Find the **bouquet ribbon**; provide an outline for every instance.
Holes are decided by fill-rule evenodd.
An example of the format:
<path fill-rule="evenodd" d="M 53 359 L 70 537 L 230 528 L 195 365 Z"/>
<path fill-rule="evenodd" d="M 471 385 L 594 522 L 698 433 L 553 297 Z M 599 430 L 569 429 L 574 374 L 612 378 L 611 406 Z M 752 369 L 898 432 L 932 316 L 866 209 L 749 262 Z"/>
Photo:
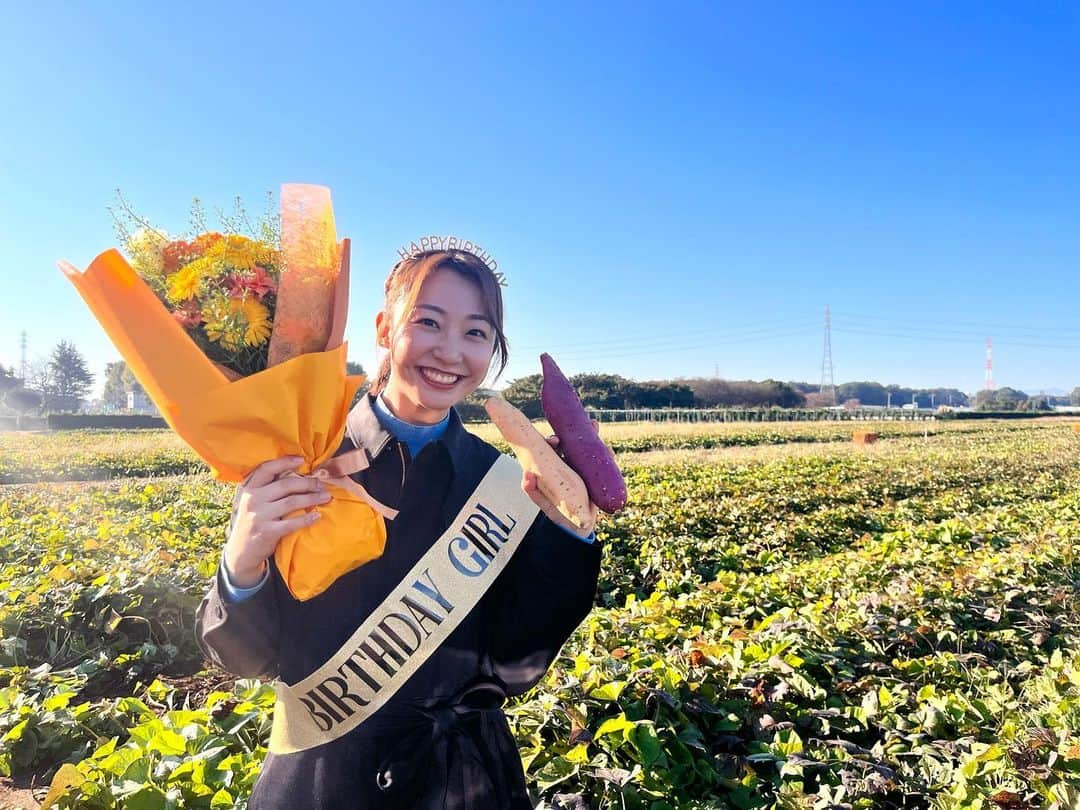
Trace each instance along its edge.
<path fill-rule="evenodd" d="M 315 479 L 348 491 L 368 504 L 386 519 L 392 520 L 397 517 L 398 511 L 383 504 L 370 495 L 363 486 L 349 477 L 368 468 L 369 464 L 367 454 L 361 447 L 336 456 L 306 475 L 293 471 L 283 474 L 278 478 L 297 477 Z"/>

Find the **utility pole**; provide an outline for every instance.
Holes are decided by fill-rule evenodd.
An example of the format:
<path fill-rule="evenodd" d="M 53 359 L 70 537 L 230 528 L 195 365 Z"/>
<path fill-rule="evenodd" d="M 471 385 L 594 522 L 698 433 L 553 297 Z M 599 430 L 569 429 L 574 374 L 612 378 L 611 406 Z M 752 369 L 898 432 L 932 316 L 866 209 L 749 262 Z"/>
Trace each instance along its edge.
<path fill-rule="evenodd" d="M 886 408 L 887 410 L 891 408 L 891 391 L 887 391 L 886 393 L 887 397 L 887 401 Z"/>
<path fill-rule="evenodd" d="M 20 370 L 21 384 L 24 388 L 26 384 L 27 366 L 27 333 L 24 329 L 21 333 L 20 344 L 21 351 Z"/>

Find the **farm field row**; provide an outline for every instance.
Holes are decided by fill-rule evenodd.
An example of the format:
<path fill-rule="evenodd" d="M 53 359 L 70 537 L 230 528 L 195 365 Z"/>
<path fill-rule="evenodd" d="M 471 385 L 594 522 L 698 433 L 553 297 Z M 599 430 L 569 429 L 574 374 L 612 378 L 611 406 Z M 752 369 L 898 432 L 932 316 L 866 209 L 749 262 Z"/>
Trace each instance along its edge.
<path fill-rule="evenodd" d="M 638 465 L 623 455 L 632 506 L 599 526 L 606 553 L 596 608 L 568 644 L 543 683 L 509 710 L 532 790 L 548 803 L 599 808 L 828 807 L 1030 807 L 1080 803 L 1080 610 L 1074 542 L 1080 535 L 1080 437 L 1065 424 L 992 424 L 944 428 L 924 439 L 922 429 L 867 449 L 841 445 L 810 455 L 684 459 Z M 164 463 L 137 467 L 137 475 L 172 475 L 158 480 L 23 484 L 0 487 L 0 774 L 51 779 L 70 783 L 56 807 L 242 807 L 264 754 L 274 696 L 269 685 L 206 669 L 193 637 L 194 610 L 220 557 L 232 488 L 203 473 L 180 474 Z M 148 459 L 167 459 L 181 447 L 132 436 Z M 7 447 L 22 470 L 31 468 L 24 452 Z M 97 436 L 86 435 L 91 453 L 106 453 Z"/>
<path fill-rule="evenodd" d="M 170 430 L 115 431 L 109 430 L 79 430 L 36 433 L 0 432 L 0 484 L 74 480 L 96 480 L 198 473 L 207 471 L 206 465 Z M 931 438 L 954 436 L 1056 432 L 1069 421 L 1049 418 L 1028 422 L 856 422 L 710 423 L 692 425 L 673 423 L 606 423 L 601 426 L 601 436 L 617 454 L 657 451 L 707 450 L 715 448 L 736 448 L 849 442 L 854 431 L 871 431 L 886 439 L 918 437 Z M 510 450 L 491 423 L 469 424 L 467 428 L 506 452 Z M 550 427 L 543 421 L 535 423 L 542 434 L 550 434 Z"/>

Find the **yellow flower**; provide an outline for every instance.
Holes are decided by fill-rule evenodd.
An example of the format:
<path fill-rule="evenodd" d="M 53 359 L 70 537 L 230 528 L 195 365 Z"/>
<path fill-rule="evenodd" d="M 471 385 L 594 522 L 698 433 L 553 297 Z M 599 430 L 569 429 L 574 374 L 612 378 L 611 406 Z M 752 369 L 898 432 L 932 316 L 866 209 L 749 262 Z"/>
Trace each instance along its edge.
<path fill-rule="evenodd" d="M 244 339 L 245 344 L 249 346 L 260 346 L 268 340 L 271 331 L 270 316 L 267 307 L 260 302 L 252 298 L 246 298 L 239 300 L 234 300 L 233 304 L 240 304 L 246 324 Z"/>
<path fill-rule="evenodd" d="M 237 299 L 218 297 L 209 302 L 203 310 L 206 335 L 227 350 L 234 351 L 244 346 L 259 346 L 266 342 L 270 335 L 270 315 L 268 309 L 261 303 L 251 298 Z"/>
<path fill-rule="evenodd" d="M 227 350 L 237 350 L 243 343 L 243 334 L 245 330 L 245 325 L 240 323 L 240 319 L 232 306 L 230 300 L 222 296 L 211 299 L 203 309 L 204 325 L 207 336 L 210 340 L 218 343 Z"/>
<path fill-rule="evenodd" d="M 267 244 L 239 235 L 229 235 L 215 243 L 206 255 L 218 257 L 221 264 L 232 269 L 249 270 L 259 264 L 266 264 L 269 256 L 273 254 L 273 250 Z"/>
<path fill-rule="evenodd" d="M 197 260 L 179 270 L 168 279 L 168 297 L 173 302 L 179 304 L 197 295 L 206 269 L 203 260 Z"/>

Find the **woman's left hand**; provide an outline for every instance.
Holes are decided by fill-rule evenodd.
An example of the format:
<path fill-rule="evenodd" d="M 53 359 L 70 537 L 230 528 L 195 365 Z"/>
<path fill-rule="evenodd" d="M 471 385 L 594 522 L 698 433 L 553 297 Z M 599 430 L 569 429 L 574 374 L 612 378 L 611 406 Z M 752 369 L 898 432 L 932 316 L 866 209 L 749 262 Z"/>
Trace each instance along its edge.
<path fill-rule="evenodd" d="M 589 527 L 579 526 L 566 517 L 551 500 L 540 491 L 535 474 L 531 472 L 525 471 L 522 482 L 522 489 L 544 513 L 550 520 L 572 534 L 583 539 L 588 537 L 594 530 L 598 514 L 598 507 L 590 501 L 589 508 L 591 517 Z M 559 450 L 559 438 L 553 435 L 547 438 L 547 442 L 562 456 Z M 594 429 L 599 433 L 599 423 L 595 420 L 591 420 Z"/>

